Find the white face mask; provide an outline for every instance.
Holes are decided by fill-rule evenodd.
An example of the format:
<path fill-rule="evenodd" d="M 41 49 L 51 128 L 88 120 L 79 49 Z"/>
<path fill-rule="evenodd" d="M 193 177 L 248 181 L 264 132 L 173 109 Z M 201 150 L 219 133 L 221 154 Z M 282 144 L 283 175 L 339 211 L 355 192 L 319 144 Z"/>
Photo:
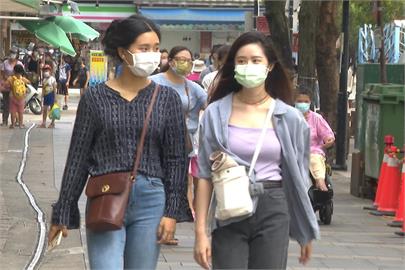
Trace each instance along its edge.
<path fill-rule="evenodd" d="M 50 76 L 50 72 L 44 72 L 43 74 L 45 78 L 48 78 Z"/>
<path fill-rule="evenodd" d="M 128 51 L 132 56 L 132 60 L 133 64 L 131 65 L 130 66 L 127 62 L 129 68 L 134 75 L 141 77 L 147 77 L 153 73 L 159 65 L 160 61 L 160 57 L 161 53 L 159 52 L 150 52 L 132 53 Z"/>

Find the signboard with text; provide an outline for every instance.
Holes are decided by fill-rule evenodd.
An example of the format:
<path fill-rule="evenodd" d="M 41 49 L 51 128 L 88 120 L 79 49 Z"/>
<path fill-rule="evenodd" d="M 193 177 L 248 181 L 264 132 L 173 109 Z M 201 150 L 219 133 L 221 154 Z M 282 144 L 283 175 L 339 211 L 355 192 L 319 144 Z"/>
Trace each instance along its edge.
<path fill-rule="evenodd" d="M 100 83 L 105 82 L 107 79 L 108 70 L 107 69 L 107 62 L 108 64 L 107 58 L 102 50 L 90 50 L 90 62 L 89 60 L 90 71 L 89 69 L 90 75 L 89 86 L 93 86 Z"/>

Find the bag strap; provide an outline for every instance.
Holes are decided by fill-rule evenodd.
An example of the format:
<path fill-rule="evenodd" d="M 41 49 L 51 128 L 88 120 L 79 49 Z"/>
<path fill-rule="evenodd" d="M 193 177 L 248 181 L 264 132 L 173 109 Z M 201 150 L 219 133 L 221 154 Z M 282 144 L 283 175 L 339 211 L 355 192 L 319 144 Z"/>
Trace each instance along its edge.
<path fill-rule="evenodd" d="M 252 160 L 249 170 L 248 175 L 249 177 L 252 174 L 263 144 L 266 133 L 268 126 L 268 122 L 271 121 L 272 116 L 274 111 L 275 105 L 275 101 L 273 98 L 270 102 L 269 109 L 263 126 L 262 131 L 260 135 L 259 140 L 256 146 L 256 147 Z"/>
<path fill-rule="evenodd" d="M 149 124 L 150 119 L 153 107 L 156 100 L 157 95 L 158 91 L 159 93 L 160 85 L 156 84 L 150 103 L 147 109 L 146 115 L 144 121 L 140 139 L 138 144 L 137 145 L 136 157 L 134 163 L 133 169 L 131 173 L 131 179 L 134 183 L 137 175 L 137 171 L 139 167 L 142 154 L 146 135 Z"/>
<path fill-rule="evenodd" d="M 184 82 L 185 86 L 185 90 L 187 97 L 188 102 L 187 109 L 186 113 L 185 114 L 186 118 L 188 118 L 190 110 L 190 102 L 191 104 L 190 97 L 189 88 L 187 83 L 187 79 L 186 78 Z"/>

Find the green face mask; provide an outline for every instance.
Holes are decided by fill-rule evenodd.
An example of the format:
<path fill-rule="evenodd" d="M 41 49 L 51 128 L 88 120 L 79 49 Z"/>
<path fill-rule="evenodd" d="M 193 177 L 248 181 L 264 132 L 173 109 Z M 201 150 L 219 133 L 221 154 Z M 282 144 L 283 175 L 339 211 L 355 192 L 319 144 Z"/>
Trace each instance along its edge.
<path fill-rule="evenodd" d="M 235 68 L 235 74 L 234 78 L 235 78 L 237 82 L 246 88 L 254 88 L 259 86 L 264 83 L 267 77 L 268 71 L 269 71 L 267 66 L 262 64 L 248 64 L 244 65 L 236 65 Z"/>
<path fill-rule="evenodd" d="M 175 73 L 180 76 L 185 76 L 189 74 L 191 70 L 191 64 L 189 62 L 183 61 L 174 61 L 175 65 L 172 68 Z"/>

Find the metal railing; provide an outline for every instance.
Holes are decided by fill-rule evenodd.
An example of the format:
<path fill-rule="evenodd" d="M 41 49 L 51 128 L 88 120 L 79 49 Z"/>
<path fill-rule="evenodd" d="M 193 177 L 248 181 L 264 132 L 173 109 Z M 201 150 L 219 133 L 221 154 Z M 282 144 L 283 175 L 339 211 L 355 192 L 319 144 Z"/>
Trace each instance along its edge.
<path fill-rule="evenodd" d="M 405 53 L 405 20 L 396 20 L 389 24 L 386 24 L 384 28 L 384 44 L 386 63 L 398 63 L 401 57 L 401 55 Z M 378 36 L 373 29 L 372 25 L 365 25 L 359 29 L 358 46 L 358 63 L 364 63 L 371 62 L 375 63 L 379 61 L 380 55 Z"/>

